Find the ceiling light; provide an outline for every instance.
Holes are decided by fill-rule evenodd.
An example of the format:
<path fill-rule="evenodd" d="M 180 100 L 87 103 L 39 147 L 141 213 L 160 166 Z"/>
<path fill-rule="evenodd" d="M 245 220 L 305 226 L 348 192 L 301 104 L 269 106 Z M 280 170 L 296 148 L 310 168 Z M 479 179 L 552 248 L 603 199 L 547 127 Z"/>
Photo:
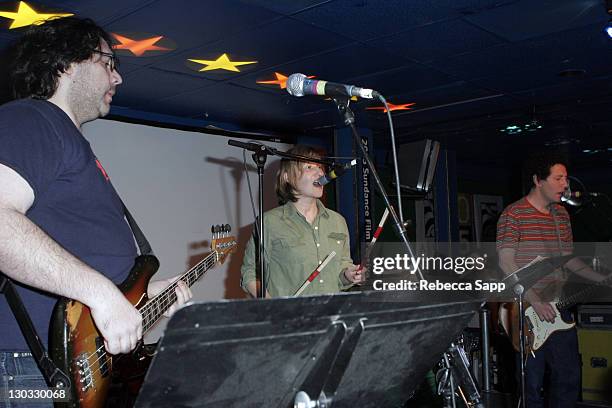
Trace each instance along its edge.
<path fill-rule="evenodd" d="M 612 38 L 612 18 L 606 25 L 604 28 L 604 30 L 609 37 Z"/>
<path fill-rule="evenodd" d="M 509 125 L 499 131 L 504 132 L 508 134 L 517 134 L 522 132 L 522 130 L 521 126 L 515 125 Z"/>
<path fill-rule="evenodd" d="M 543 127 L 535 118 L 529 122 L 524 123 L 520 124 L 515 124 L 509 125 L 499 131 L 509 134 L 518 134 L 524 132 L 535 132 Z"/>

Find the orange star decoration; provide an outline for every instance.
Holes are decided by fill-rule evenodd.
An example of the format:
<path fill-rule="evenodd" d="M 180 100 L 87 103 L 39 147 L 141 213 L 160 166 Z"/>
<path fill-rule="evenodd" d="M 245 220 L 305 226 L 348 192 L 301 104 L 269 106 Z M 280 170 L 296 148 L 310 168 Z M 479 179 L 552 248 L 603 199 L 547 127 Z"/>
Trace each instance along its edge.
<path fill-rule="evenodd" d="M 17 12 L 0 11 L 0 17 L 14 20 L 8 29 L 14 29 L 24 27 L 31 25 L 39 25 L 50 19 L 71 16 L 74 14 L 68 13 L 38 13 L 26 3 L 20 0 Z"/>
<path fill-rule="evenodd" d="M 256 83 L 261 84 L 275 84 L 279 85 L 280 89 L 286 89 L 286 85 L 288 77 L 281 73 L 277 72 L 273 73 L 275 74 L 276 80 L 256 81 Z M 306 78 L 315 78 L 315 76 L 309 76 Z"/>
<path fill-rule="evenodd" d="M 200 69 L 199 72 L 215 70 L 219 70 L 220 69 L 235 72 L 241 72 L 237 67 L 238 66 L 257 63 L 257 61 L 231 61 L 225 52 L 220 57 L 215 60 L 208 60 L 190 59 L 188 60 L 199 64 L 206 65 L 205 67 Z"/>
<path fill-rule="evenodd" d="M 415 105 L 415 103 L 400 104 L 396 105 L 391 103 L 387 103 L 388 106 L 390 111 L 403 110 L 412 110 L 411 106 Z M 387 109 L 383 106 L 379 107 L 367 107 L 366 110 L 380 110 L 384 112 L 382 113 L 387 113 Z"/>
<path fill-rule="evenodd" d="M 145 52 L 150 51 L 169 51 L 173 49 L 169 48 L 156 45 L 155 44 L 165 37 L 161 36 L 157 36 L 140 40 L 133 39 L 114 33 L 110 34 L 121 44 L 114 45 L 113 48 L 119 50 L 128 50 L 133 54 L 138 57 L 142 56 Z"/>

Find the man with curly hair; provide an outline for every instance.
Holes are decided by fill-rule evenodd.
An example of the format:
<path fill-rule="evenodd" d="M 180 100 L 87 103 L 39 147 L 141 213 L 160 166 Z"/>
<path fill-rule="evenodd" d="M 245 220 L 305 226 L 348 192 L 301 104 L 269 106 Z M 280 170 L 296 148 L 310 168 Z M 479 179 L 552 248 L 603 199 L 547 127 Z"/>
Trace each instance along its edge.
<path fill-rule="evenodd" d="M 109 354 L 126 353 L 135 348 L 142 335 L 142 316 L 115 286 L 127 277 L 137 253 L 132 232 L 124 217 L 123 205 L 101 164 L 80 131 L 83 124 L 108 114 L 113 97 L 122 80 L 117 70 L 117 59 L 112 50 L 110 37 L 90 19 L 61 18 L 30 28 L 15 45 L 11 83 L 16 100 L 0 106 L 0 270 L 18 283 L 18 291 L 42 340 L 48 340 L 51 313 L 58 296 L 74 299 L 89 307 Z M 29 353 L 23 337 L 4 299 L 0 297 L 0 370 L 3 389 L 44 386 L 41 375 Z M 184 303 L 191 295 L 187 286 L 180 282 L 177 291 L 178 303 Z M 148 289 L 150 294 L 157 293 L 169 284 L 170 280 L 151 282 Z"/>
<path fill-rule="evenodd" d="M 525 173 L 530 189 L 527 195 L 510 205 L 502 212 L 497 225 L 497 248 L 499 259 L 499 265 L 505 274 L 510 274 L 532 261 L 538 256 L 546 258 L 573 254 L 573 240 L 569 214 L 560 203 L 562 197 L 568 186 L 568 175 L 565 160 L 555 152 L 541 152 L 530 156 L 525 165 Z M 537 351 L 526 355 L 526 398 L 525 405 L 530 408 L 537 408 L 545 406 L 543 389 L 548 386 L 546 396 L 550 407 L 574 407 L 579 396 L 580 384 L 580 365 L 576 329 L 554 332 Z M 555 319 L 562 318 L 566 321 L 572 321 L 571 313 L 565 309 L 559 316 L 551 303 L 557 299 L 565 279 L 561 270 L 556 270 L 541 279 L 525 294 L 525 298 L 541 320 L 553 323 Z M 601 282 L 605 277 L 595 272 L 584 264 L 579 258 L 573 258 L 564 265 L 567 270 L 594 282 Z M 545 372 L 550 370 L 550 380 L 545 384 Z"/>

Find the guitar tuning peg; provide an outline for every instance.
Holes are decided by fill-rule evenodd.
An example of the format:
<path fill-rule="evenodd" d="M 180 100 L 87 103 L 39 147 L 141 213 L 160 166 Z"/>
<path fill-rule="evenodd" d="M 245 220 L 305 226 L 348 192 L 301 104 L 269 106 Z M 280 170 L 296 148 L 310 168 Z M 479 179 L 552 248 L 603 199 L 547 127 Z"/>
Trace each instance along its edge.
<path fill-rule="evenodd" d="M 226 224 L 226 231 L 228 234 L 228 236 L 231 231 L 231 227 L 230 224 Z"/>

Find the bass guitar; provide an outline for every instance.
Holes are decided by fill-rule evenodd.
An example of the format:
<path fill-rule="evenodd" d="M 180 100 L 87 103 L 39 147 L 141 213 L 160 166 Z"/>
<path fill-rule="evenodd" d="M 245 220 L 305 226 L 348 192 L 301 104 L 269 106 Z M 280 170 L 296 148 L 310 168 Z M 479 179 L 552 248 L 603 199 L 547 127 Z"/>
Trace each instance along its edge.
<path fill-rule="evenodd" d="M 106 352 L 103 338 L 95 325 L 88 307 L 77 301 L 63 298 L 59 300 L 55 307 L 52 319 L 50 345 L 51 357 L 60 370 L 68 374 L 71 380 L 69 407 L 96 408 L 107 406 L 110 400 L 123 398 L 112 394 L 120 388 L 124 393 L 126 383 L 131 389 L 131 394 L 136 394 L 154 351 L 151 347 L 141 345 L 129 354 L 111 355 Z M 141 255 L 136 258 L 135 263 L 127 278 L 119 287 L 128 300 L 138 309 L 142 316 L 143 334 L 153 327 L 176 300 L 176 281 L 154 297 L 148 300 L 147 289 L 150 280 L 159 267 L 159 262 L 154 255 Z M 227 256 L 236 245 L 235 237 L 229 235 L 230 225 L 213 226 L 212 252 L 179 278 L 190 287 L 218 262 L 223 263 Z M 135 377 L 141 380 L 134 381 Z"/>

